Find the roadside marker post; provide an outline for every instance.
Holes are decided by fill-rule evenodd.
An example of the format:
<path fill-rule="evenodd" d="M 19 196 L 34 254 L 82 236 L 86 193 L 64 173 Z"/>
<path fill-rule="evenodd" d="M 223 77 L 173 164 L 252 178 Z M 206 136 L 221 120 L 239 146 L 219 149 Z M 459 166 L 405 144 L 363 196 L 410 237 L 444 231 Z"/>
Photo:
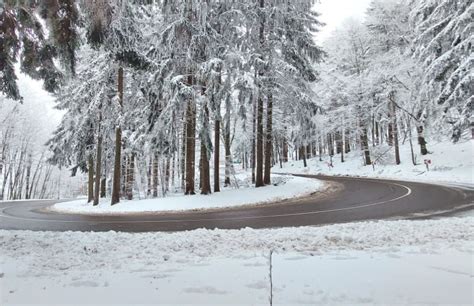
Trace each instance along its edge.
<path fill-rule="evenodd" d="M 426 167 L 427 171 L 429 171 L 429 165 L 431 164 L 431 160 L 429 159 L 424 159 L 424 163 Z"/>

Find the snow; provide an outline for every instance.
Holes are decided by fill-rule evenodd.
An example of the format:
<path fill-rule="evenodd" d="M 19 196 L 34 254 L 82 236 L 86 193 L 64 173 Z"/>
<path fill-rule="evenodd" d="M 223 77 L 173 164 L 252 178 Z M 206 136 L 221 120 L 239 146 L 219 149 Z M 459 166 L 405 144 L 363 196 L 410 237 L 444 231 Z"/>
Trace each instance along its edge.
<path fill-rule="evenodd" d="M 198 230 L 174 233 L 62 232 L 0 231 L 0 304 L 6 306 L 20 304 L 46 305 L 157 304 L 269 304 L 270 288 L 270 251 L 273 251 L 272 262 L 273 298 L 274 305 L 305 304 L 328 304 L 332 305 L 369 303 L 374 304 L 461 304 L 472 305 L 474 230 L 474 217 L 416 221 L 377 221 L 310 227 L 253 230 L 249 228 L 239 230 Z"/>
<path fill-rule="evenodd" d="M 324 188 L 324 184 L 320 180 L 288 176 L 275 176 L 273 179 L 273 185 L 257 188 L 251 186 L 249 187 L 234 189 L 225 189 L 218 193 L 214 193 L 210 195 L 198 195 L 186 196 L 182 194 L 173 194 L 163 198 L 123 201 L 119 204 L 112 206 L 110 204 L 110 199 L 103 199 L 98 206 L 94 207 L 84 199 L 60 203 L 54 205 L 49 209 L 56 212 L 69 213 L 96 214 L 112 214 L 129 213 L 152 212 L 162 212 L 192 210 L 206 209 L 225 208 L 246 205 L 255 205 L 278 201 L 290 198 L 301 197 L 319 191 Z"/>
<path fill-rule="evenodd" d="M 282 168 L 275 166 L 272 171 L 279 173 L 319 174 L 332 175 L 344 175 L 377 178 L 383 178 L 403 180 L 420 181 L 443 183 L 448 182 L 471 186 L 474 185 L 474 140 L 470 140 L 455 144 L 448 141 L 434 142 L 428 144 L 428 149 L 431 153 L 422 158 L 420 154 L 417 154 L 418 165 L 414 167 L 411 161 L 411 157 L 410 148 L 408 143 L 400 147 L 401 161 L 401 165 L 395 165 L 394 160 L 390 155 L 377 161 L 375 167 L 363 165 L 363 160 L 360 151 L 354 152 L 347 154 L 345 163 L 341 163 L 339 154 L 333 157 L 333 168 L 328 167 L 329 157 L 324 155 L 322 157 L 323 161 L 321 162 L 318 157 L 314 158 L 308 160 L 308 167 L 303 168 L 303 161 L 291 161 L 284 164 Z M 428 172 L 424 163 L 424 158 L 432 161 Z M 414 148 L 416 151 L 419 147 L 414 142 Z M 370 153 L 375 156 L 374 152 Z"/>

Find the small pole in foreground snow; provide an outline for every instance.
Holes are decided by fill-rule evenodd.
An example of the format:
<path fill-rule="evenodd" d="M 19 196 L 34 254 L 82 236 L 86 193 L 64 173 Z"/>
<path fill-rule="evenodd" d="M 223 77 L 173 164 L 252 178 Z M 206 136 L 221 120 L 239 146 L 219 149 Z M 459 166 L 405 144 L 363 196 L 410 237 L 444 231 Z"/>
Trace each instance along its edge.
<path fill-rule="evenodd" d="M 270 250 L 269 259 L 269 271 L 270 289 L 270 293 L 269 300 L 270 306 L 274 305 L 273 304 L 273 291 L 272 274 L 272 258 L 273 250 Z"/>
<path fill-rule="evenodd" d="M 426 166 L 427 171 L 429 171 L 429 165 L 431 164 L 431 160 L 429 159 L 424 159 L 424 163 Z"/>

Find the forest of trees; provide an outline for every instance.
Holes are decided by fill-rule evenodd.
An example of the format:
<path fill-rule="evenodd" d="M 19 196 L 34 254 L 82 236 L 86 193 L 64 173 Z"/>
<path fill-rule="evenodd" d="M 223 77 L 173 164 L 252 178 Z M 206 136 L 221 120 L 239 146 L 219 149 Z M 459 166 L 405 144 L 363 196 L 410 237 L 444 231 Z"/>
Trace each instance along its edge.
<path fill-rule="evenodd" d="M 364 165 L 371 165 L 388 154 L 394 163 L 418 163 L 416 156 L 430 154 L 426 133 L 447 136 L 455 142 L 471 134 L 474 93 L 473 23 L 474 5 L 472 0 L 372 0 L 364 21 L 349 20 L 319 46 L 315 39 L 323 24 L 319 23 L 314 0 L 126 0 L 6 1 L 0 12 L 0 91 L 5 99 L 21 101 L 22 97 L 17 85 L 16 64 L 24 74 L 44 81 L 44 88 L 55 96 L 58 108 L 64 112 L 64 117 L 47 145 L 50 151 L 44 158 L 52 165 L 88 174 L 88 200 L 97 206 L 100 197 L 110 197 L 112 206 L 122 198 L 131 199 L 138 194 L 153 197 L 165 196 L 170 192 L 182 191 L 187 194 L 219 192 L 222 187 L 235 187 L 234 168 L 237 164 L 250 172 L 255 187 L 271 184 L 271 168 L 293 158 L 305 164 L 308 158 L 338 155 L 342 163 L 347 152 L 360 151 Z M 0 139 L 0 174 L 3 184 L 15 182 L 26 187 L 9 191 L 10 198 L 29 197 L 29 170 L 20 176 L 5 170 L 28 160 L 28 156 L 5 154 L 9 139 L 2 128 Z M 399 145 L 406 140 L 412 145 L 412 161 L 400 160 Z M 412 144 L 412 134 L 418 139 Z"/>

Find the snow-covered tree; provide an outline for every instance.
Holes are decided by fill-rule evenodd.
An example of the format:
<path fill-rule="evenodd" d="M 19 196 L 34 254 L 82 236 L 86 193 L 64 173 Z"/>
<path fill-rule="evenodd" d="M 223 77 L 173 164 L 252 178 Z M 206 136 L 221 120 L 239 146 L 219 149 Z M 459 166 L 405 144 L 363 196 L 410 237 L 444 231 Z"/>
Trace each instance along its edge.
<path fill-rule="evenodd" d="M 415 35 L 413 45 L 415 58 L 419 61 L 424 69 L 423 84 L 421 88 L 421 94 L 432 106 L 437 120 L 436 125 L 442 127 L 445 122 L 452 126 L 452 137 L 454 141 L 459 140 L 463 132 L 467 130 L 472 116 L 474 89 L 473 85 L 474 81 L 473 76 L 474 64 L 472 47 L 474 40 L 472 17 L 474 13 L 474 4 L 472 0 L 417 0 L 413 2 L 410 17 Z"/>

